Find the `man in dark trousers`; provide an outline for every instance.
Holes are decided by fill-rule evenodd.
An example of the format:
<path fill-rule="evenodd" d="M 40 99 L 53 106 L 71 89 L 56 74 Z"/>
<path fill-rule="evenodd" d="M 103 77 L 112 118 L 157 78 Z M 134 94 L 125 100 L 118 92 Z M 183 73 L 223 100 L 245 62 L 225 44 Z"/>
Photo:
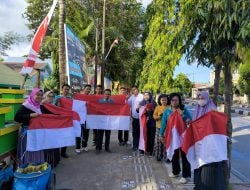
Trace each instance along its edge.
<path fill-rule="evenodd" d="M 97 129 L 93 129 L 93 142 L 94 146 L 96 146 L 97 140 L 97 134 L 98 130 Z M 102 95 L 102 86 L 101 85 L 97 85 L 95 91 L 95 95 L 98 95 L 96 96 L 101 95 Z"/>
<path fill-rule="evenodd" d="M 127 145 L 128 140 L 129 136 L 129 130 L 118 130 L 118 136 L 119 144 L 120 146 Z M 119 94 L 122 95 L 126 96 L 127 99 L 128 97 L 127 89 L 124 87 L 120 87 L 120 91 Z M 124 137 L 123 135 L 124 133 Z"/>
<path fill-rule="evenodd" d="M 85 124 L 81 124 L 81 137 L 76 137 L 76 147 L 75 152 L 78 153 L 79 153 L 84 150 L 85 151 L 87 152 L 88 150 L 87 146 L 89 135 L 89 129 L 86 128 L 86 121 Z M 91 86 L 90 84 L 86 84 L 82 90 L 81 89 L 80 94 L 89 95 L 91 90 Z"/>
<path fill-rule="evenodd" d="M 96 148 L 97 153 L 101 152 L 102 148 L 102 145 L 104 133 L 105 131 L 105 151 L 109 153 L 111 153 L 109 146 L 110 142 L 110 140 L 111 130 L 104 130 L 98 129 L 97 139 L 97 143 Z M 105 89 L 104 92 L 104 98 L 99 100 L 99 103 L 108 104 L 112 104 L 113 102 L 112 98 L 111 100 L 110 98 L 111 94 L 111 90 L 109 89 Z"/>

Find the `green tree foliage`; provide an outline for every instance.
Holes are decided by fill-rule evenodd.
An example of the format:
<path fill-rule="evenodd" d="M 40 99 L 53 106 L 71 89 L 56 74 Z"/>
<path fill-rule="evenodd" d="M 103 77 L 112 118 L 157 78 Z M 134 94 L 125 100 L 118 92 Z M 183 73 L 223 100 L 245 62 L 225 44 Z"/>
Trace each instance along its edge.
<path fill-rule="evenodd" d="M 227 130 L 229 138 L 231 138 L 232 134 L 231 112 L 232 86 L 232 73 L 233 69 L 238 67 L 239 64 L 242 60 L 238 51 L 238 46 L 245 47 L 249 46 L 250 38 L 250 26 L 248 21 L 250 20 L 250 1 L 242 0 L 243 1 L 223 0 L 205 1 L 207 0 L 196 1 L 192 0 L 188 1 L 181 0 L 180 2 L 181 12 L 180 11 L 181 18 L 177 28 L 181 29 L 176 34 L 173 44 L 181 41 L 184 42 L 183 49 L 186 51 L 188 59 L 192 61 L 197 60 L 198 64 L 209 65 L 213 63 L 219 64 L 223 64 L 225 93 L 225 112 L 228 117 L 228 126 Z M 231 156 L 231 145 L 229 142 L 228 147 L 228 155 L 229 161 Z M 229 162 L 229 171 L 227 172 L 228 178 L 230 175 L 230 160 Z M 218 63 L 216 59 L 220 60 Z"/>
<path fill-rule="evenodd" d="M 142 31 L 141 25 L 143 20 L 143 13 L 141 4 L 134 0 L 107 0 L 106 19 L 106 24 L 105 53 L 107 53 L 111 44 L 118 36 L 119 44 L 113 48 L 107 60 L 106 75 L 112 80 L 118 80 L 127 84 L 135 82 L 136 78 L 140 72 L 140 68 L 142 67 L 142 62 L 141 58 L 142 52 L 138 45 Z M 96 18 L 99 18 L 99 42 L 98 40 L 99 53 L 101 48 L 101 40 L 100 35 L 102 27 L 102 11 L 103 1 L 91 0 L 66 0 L 66 21 L 72 29 L 86 46 L 87 48 L 87 60 L 91 60 L 94 55 L 95 43 L 95 32 L 94 27 Z M 47 13 L 53 1 L 51 0 L 45 2 L 41 0 L 28 0 L 28 6 L 24 15 L 29 22 L 28 24 L 29 28 L 35 31 L 44 17 Z M 57 9 L 49 27 L 49 30 L 40 54 L 41 58 L 47 57 L 51 57 L 51 52 L 56 55 L 58 54 L 58 9 Z M 58 64 L 58 55 L 55 59 L 57 59 L 54 64 Z M 56 69 L 59 66 L 55 66 Z"/>
<path fill-rule="evenodd" d="M 178 92 L 185 95 L 189 95 L 191 94 L 192 84 L 191 82 L 185 74 L 181 73 L 176 76 L 176 77 L 173 81 L 172 85 L 171 86 L 172 91 L 174 92 Z"/>
<path fill-rule="evenodd" d="M 6 32 L 3 36 L 0 36 L 0 56 L 7 56 L 6 51 L 9 50 L 12 45 L 17 44 L 20 42 L 24 40 L 25 39 L 18 34 L 11 31 L 10 32 Z"/>
<path fill-rule="evenodd" d="M 182 56 L 182 52 L 181 48 L 182 42 L 177 43 L 175 48 L 170 49 L 170 44 L 174 36 L 176 28 L 176 24 L 179 19 L 178 13 L 179 15 L 178 1 L 173 0 L 167 1 L 158 0 L 154 0 L 147 10 L 146 26 L 145 28 L 148 33 L 144 34 L 145 38 L 144 49 L 146 54 L 140 80 L 140 85 L 143 90 L 150 90 L 154 92 L 159 91 L 168 91 L 173 76 L 173 72 L 180 59 Z"/>
<path fill-rule="evenodd" d="M 240 84 L 239 82 L 240 91 L 248 96 L 248 102 L 250 102 L 250 81 L 249 83 L 250 79 L 250 62 L 249 62 L 245 64 L 243 64 L 241 65 L 239 70 L 240 78 L 239 77 Z"/>

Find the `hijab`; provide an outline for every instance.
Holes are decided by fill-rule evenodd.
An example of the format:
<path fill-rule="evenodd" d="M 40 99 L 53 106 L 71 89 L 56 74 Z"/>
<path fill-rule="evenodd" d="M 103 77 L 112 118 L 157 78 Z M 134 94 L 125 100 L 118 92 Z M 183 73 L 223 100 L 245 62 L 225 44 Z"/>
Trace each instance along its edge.
<path fill-rule="evenodd" d="M 45 103 L 47 103 L 48 95 L 52 93 L 54 96 L 54 92 L 51 90 L 49 91 L 48 91 L 43 95 L 43 99 L 42 104 Z"/>
<path fill-rule="evenodd" d="M 40 107 L 40 103 L 36 102 L 35 100 L 35 96 L 38 92 L 42 91 L 41 92 L 43 91 L 39 88 L 33 88 L 32 92 L 30 94 L 23 104 L 23 106 L 35 112 L 36 113 L 41 113 Z"/>
<path fill-rule="evenodd" d="M 143 99 L 139 104 L 140 106 L 144 106 L 148 104 L 152 104 L 153 107 L 156 107 L 156 102 L 154 100 L 151 92 L 150 92 L 147 91 L 143 93 L 146 94 L 147 93 L 149 96 L 149 100 L 145 100 Z"/>
<path fill-rule="evenodd" d="M 217 107 L 216 106 L 210 98 L 208 92 L 204 91 L 202 91 L 198 93 L 198 97 L 201 96 L 203 97 L 206 102 L 207 103 L 203 106 L 201 106 L 198 104 L 196 105 L 195 110 L 193 114 L 193 120 L 195 120 L 199 118 L 208 112 L 213 110 L 217 110 Z"/>

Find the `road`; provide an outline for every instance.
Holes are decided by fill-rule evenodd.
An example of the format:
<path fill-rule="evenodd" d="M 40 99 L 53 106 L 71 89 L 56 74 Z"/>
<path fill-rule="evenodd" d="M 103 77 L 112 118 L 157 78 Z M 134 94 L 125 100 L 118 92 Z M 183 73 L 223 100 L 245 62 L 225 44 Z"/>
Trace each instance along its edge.
<path fill-rule="evenodd" d="M 244 182 L 250 184 L 250 116 L 244 116 L 234 113 L 232 115 L 233 132 L 232 137 L 232 150 L 231 161 L 232 173 L 239 178 Z M 194 106 L 187 106 L 188 110 L 192 113 L 194 112 Z"/>

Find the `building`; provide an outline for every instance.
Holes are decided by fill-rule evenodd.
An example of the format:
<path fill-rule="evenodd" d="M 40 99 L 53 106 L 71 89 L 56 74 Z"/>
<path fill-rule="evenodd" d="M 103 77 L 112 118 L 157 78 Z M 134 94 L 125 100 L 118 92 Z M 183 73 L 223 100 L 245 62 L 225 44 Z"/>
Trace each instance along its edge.
<path fill-rule="evenodd" d="M 36 81 L 37 70 L 40 70 L 41 72 L 40 80 L 42 81 L 47 78 L 49 77 L 49 76 L 52 72 L 52 63 L 51 59 L 47 59 L 43 60 L 37 58 L 36 61 L 34 68 L 31 74 L 30 73 L 30 78 L 31 82 L 35 83 Z M 25 57 L 9 57 L 2 63 L 7 66 L 11 69 L 17 72 L 18 73 L 20 72 L 27 58 Z"/>

